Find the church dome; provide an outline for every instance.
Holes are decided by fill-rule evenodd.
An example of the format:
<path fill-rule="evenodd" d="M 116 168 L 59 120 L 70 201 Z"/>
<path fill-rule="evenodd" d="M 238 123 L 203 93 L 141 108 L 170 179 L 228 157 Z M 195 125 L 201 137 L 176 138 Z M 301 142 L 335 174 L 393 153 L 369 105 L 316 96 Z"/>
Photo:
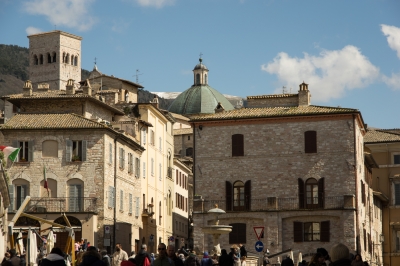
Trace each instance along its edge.
<path fill-rule="evenodd" d="M 194 70 L 203 69 L 204 70 L 208 70 L 206 66 L 203 64 L 202 65 L 202 60 L 200 57 L 199 62 L 194 68 Z"/>
<path fill-rule="evenodd" d="M 169 108 L 169 112 L 185 115 L 186 114 L 214 113 L 215 113 L 215 108 L 220 102 L 226 111 L 235 109 L 232 104 L 220 93 L 218 91 L 207 85 L 194 85 L 182 93 L 176 98 Z"/>

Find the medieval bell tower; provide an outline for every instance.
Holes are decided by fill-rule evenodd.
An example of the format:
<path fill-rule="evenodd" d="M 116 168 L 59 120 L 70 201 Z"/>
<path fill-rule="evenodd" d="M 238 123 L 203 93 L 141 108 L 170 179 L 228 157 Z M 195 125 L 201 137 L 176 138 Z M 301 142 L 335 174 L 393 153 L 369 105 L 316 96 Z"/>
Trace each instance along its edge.
<path fill-rule="evenodd" d="M 41 33 L 28 36 L 29 40 L 29 76 L 33 86 L 33 89 L 37 89 L 39 84 L 48 84 L 50 90 L 65 90 L 68 80 L 73 79 L 77 84 L 81 79 L 81 37 L 61 31 L 56 30 L 49 32 Z"/>

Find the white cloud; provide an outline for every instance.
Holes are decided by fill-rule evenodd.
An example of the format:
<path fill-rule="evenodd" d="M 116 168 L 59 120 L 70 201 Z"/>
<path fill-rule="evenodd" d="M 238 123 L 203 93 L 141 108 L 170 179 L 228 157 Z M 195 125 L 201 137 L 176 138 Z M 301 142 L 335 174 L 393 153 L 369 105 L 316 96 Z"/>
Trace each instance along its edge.
<path fill-rule="evenodd" d="M 175 0 L 136 0 L 136 1 L 140 6 L 151 7 L 161 8 L 167 5 L 173 5 L 175 2 Z"/>
<path fill-rule="evenodd" d="M 23 7 L 26 12 L 33 15 L 41 15 L 45 16 L 50 23 L 57 26 L 65 26 L 69 28 L 74 28 L 83 31 L 90 29 L 95 23 L 97 19 L 89 14 L 88 13 L 88 9 L 90 5 L 95 1 L 93 0 L 33 0 L 28 2 L 27 1 L 23 3 Z"/>
<path fill-rule="evenodd" d="M 298 85 L 304 81 L 309 84 L 309 88 L 312 95 L 312 102 L 325 102 L 337 98 L 343 97 L 346 91 L 367 86 L 379 77 L 379 69 L 375 66 L 361 53 L 357 47 L 349 45 L 342 49 L 330 51 L 326 50 L 322 51 L 318 56 L 312 56 L 306 53 L 304 54 L 304 58 L 293 58 L 283 52 L 279 53 L 270 63 L 261 66 L 262 70 L 277 76 L 280 84 L 296 91 L 298 90 Z M 282 93 L 281 89 L 277 89 L 275 93 Z"/>
<path fill-rule="evenodd" d="M 387 86 L 393 89 L 399 89 L 400 91 L 400 72 L 398 73 L 392 73 L 392 75 L 391 77 L 383 76 L 383 80 Z"/>
<path fill-rule="evenodd" d="M 396 51 L 397 53 L 398 58 L 400 58 L 400 28 L 393 26 L 392 26 L 381 24 L 381 30 L 386 37 L 390 48 Z"/>
<path fill-rule="evenodd" d="M 43 32 L 42 30 L 34 27 L 29 26 L 31 27 L 26 28 L 26 32 L 28 36 L 31 35 Z"/>

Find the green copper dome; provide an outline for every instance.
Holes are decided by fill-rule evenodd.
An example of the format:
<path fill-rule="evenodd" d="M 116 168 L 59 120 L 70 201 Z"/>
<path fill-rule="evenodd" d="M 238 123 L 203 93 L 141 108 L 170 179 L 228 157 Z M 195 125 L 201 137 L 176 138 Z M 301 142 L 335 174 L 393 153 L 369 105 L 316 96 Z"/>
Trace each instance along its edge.
<path fill-rule="evenodd" d="M 207 85 L 194 85 L 182 93 L 176 98 L 169 108 L 170 112 L 184 115 L 187 114 L 215 113 L 215 109 L 219 102 L 220 102 L 226 111 L 235 109 L 232 104 L 220 93 L 218 91 Z"/>

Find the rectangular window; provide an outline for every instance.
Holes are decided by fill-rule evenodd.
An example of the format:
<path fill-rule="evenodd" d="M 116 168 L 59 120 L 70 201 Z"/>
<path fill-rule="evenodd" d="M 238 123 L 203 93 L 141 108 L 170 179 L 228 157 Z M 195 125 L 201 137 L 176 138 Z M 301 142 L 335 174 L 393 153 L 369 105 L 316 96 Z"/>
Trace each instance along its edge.
<path fill-rule="evenodd" d="M 132 174 L 133 172 L 134 166 L 133 155 L 132 153 L 128 153 L 128 173 Z"/>
<path fill-rule="evenodd" d="M 120 147 L 119 150 L 119 167 L 122 169 L 124 169 L 125 163 L 125 153 L 124 149 Z"/>
<path fill-rule="evenodd" d="M 400 250 L 400 230 L 395 232 L 396 246 L 396 251 L 399 252 Z"/>
<path fill-rule="evenodd" d="M 231 136 L 232 140 L 232 157 L 239 156 L 244 156 L 244 136 L 241 134 L 235 134 Z"/>
<path fill-rule="evenodd" d="M 139 197 L 136 197 L 135 204 L 135 216 L 138 217 L 139 215 L 139 207 L 140 201 Z"/>
<path fill-rule="evenodd" d="M 308 222 L 310 223 L 304 223 L 304 241 L 320 241 L 320 223 L 312 222 Z"/>
<path fill-rule="evenodd" d="M 144 146 L 146 143 L 146 129 L 143 129 L 142 133 L 143 131 L 142 136 L 142 142 Z"/>
<path fill-rule="evenodd" d="M 120 211 L 123 211 L 123 198 L 124 200 L 123 195 L 123 190 L 120 190 Z"/>
<path fill-rule="evenodd" d="M 129 214 L 132 214 L 133 206 L 133 196 L 130 192 L 129 194 Z"/>
<path fill-rule="evenodd" d="M 159 179 L 161 182 L 162 178 L 162 166 L 160 162 L 159 167 Z"/>
<path fill-rule="evenodd" d="M 151 176 L 154 176 L 154 160 L 155 159 L 151 158 Z"/>
<path fill-rule="evenodd" d="M 400 183 L 396 183 L 395 185 L 394 183 L 394 191 L 395 205 L 400 205 Z"/>
<path fill-rule="evenodd" d="M 394 164 L 400 164 L 400 154 L 395 154 L 393 160 L 394 158 Z"/>
<path fill-rule="evenodd" d="M 111 143 L 109 143 L 109 163 L 112 164 L 112 163 L 113 159 L 112 161 L 113 151 L 113 144 Z"/>
<path fill-rule="evenodd" d="M 229 244 L 246 243 L 246 223 L 233 223 L 235 224 L 230 224 L 228 225 L 232 226 L 232 230 L 229 234 Z"/>
<path fill-rule="evenodd" d="M 66 160 L 67 162 L 76 161 L 85 161 L 87 160 L 86 156 L 87 152 L 87 141 L 83 140 L 66 140 Z"/>
<path fill-rule="evenodd" d="M 82 186 L 78 184 L 71 184 L 73 185 L 69 185 L 69 211 L 72 212 L 78 212 L 82 211 Z"/>
<path fill-rule="evenodd" d="M 304 133 L 305 149 L 305 153 L 317 153 L 317 132 L 315 131 L 307 131 L 305 132 Z"/>
<path fill-rule="evenodd" d="M 108 207 L 110 208 L 114 208 L 114 187 L 110 186 L 109 185 L 108 194 Z"/>
<path fill-rule="evenodd" d="M 135 164 L 136 166 L 135 171 L 135 175 L 138 179 L 140 176 L 140 158 L 135 158 Z"/>
<path fill-rule="evenodd" d="M 18 162 L 32 162 L 33 160 L 33 141 L 13 141 L 13 147 L 20 148 L 19 154 L 18 155 L 15 161 Z"/>
<path fill-rule="evenodd" d="M 147 177 L 146 176 L 146 162 L 143 162 L 143 178 Z"/>
<path fill-rule="evenodd" d="M 154 132 L 152 129 L 150 132 L 150 144 L 154 146 L 155 145 Z"/>

